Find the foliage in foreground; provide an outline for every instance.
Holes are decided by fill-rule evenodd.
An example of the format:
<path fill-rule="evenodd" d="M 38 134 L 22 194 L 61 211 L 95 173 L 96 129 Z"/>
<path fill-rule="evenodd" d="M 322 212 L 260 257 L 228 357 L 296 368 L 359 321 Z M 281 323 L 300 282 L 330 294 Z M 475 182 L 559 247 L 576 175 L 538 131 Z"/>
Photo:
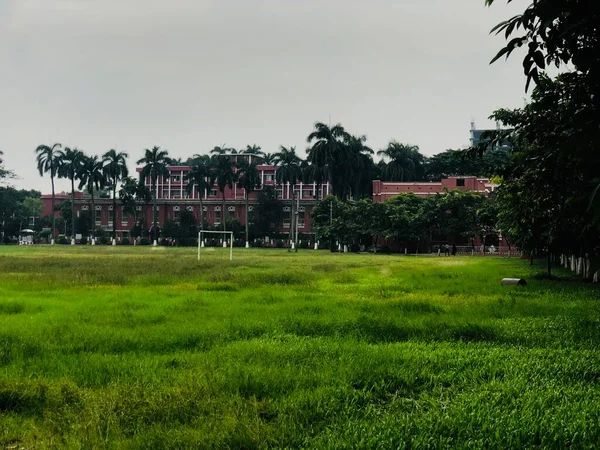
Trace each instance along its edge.
<path fill-rule="evenodd" d="M 530 277 L 530 268 L 521 260 L 427 257 L 422 258 L 239 250 L 230 264 L 222 251 L 207 252 L 205 262 L 197 263 L 192 252 L 177 249 L 121 248 L 4 248 L 0 249 L 0 447 L 51 448 L 424 448 L 455 446 L 460 448 L 595 447 L 599 438 L 600 400 L 599 375 L 600 313 L 597 288 L 572 282 L 549 282 L 533 279 L 526 288 L 501 288 L 497 281 L 504 276 Z"/>

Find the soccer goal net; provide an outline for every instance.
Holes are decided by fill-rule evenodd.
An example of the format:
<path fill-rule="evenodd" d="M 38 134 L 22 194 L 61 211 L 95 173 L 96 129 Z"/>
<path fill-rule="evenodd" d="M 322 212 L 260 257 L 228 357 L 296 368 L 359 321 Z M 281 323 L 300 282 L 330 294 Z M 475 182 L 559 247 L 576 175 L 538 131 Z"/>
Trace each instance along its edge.
<path fill-rule="evenodd" d="M 198 262 L 201 258 L 201 249 L 205 247 L 205 241 L 204 243 L 205 236 L 210 234 L 217 235 L 221 235 L 222 243 L 223 248 L 227 248 L 227 243 L 229 240 L 229 257 L 230 261 L 232 260 L 233 250 L 232 252 L 234 236 L 232 231 L 214 231 L 200 230 L 198 236 Z"/>

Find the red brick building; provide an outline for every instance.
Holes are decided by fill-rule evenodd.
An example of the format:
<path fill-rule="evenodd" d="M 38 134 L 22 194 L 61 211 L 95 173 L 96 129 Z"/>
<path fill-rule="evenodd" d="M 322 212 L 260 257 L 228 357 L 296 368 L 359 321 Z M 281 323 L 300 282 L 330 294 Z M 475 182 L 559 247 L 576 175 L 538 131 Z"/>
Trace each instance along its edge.
<path fill-rule="evenodd" d="M 192 169 L 189 165 L 168 166 L 169 177 L 159 176 L 157 182 L 157 223 L 162 227 L 167 220 L 178 220 L 182 211 L 189 211 L 195 216 L 196 222 L 200 223 L 200 195 L 203 199 L 204 219 L 210 225 L 219 226 L 223 220 L 235 219 L 245 226 L 246 191 L 234 184 L 232 189 L 225 188 L 225 211 L 222 211 L 222 195 L 217 186 L 204 192 L 198 192 L 195 188 L 188 195 L 185 176 Z M 250 213 L 256 205 L 259 193 L 265 186 L 273 186 L 277 193 L 277 200 L 281 203 L 282 221 L 278 230 L 284 234 L 290 231 L 290 203 L 292 199 L 292 188 L 299 207 L 297 217 L 299 234 L 312 234 L 311 213 L 317 202 L 317 198 L 321 199 L 329 194 L 329 184 L 299 183 L 293 186 L 289 184 L 276 184 L 276 166 L 262 164 L 258 166 L 261 182 L 260 190 L 249 193 L 249 203 Z M 113 209 L 112 198 L 95 198 L 96 227 L 112 232 L 113 220 L 117 220 L 117 238 L 128 237 L 131 229 L 135 226 L 134 216 L 124 212 L 118 200 L 116 215 Z M 153 221 L 152 204 L 137 205 L 137 218 L 142 218 L 146 228 L 150 228 Z M 76 192 L 75 208 L 77 217 L 84 211 L 89 211 L 91 204 L 89 196 Z M 51 195 L 46 194 L 41 196 L 44 206 L 44 215 L 51 215 Z M 69 194 L 56 194 L 56 205 L 62 201 L 71 199 Z M 260 158 L 255 155 L 245 155 L 231 155 L 234 161 L 238 158 Z M 151 181 L 148 176 L 144 182 L 150 189 Z M 137 173 L 141 173 L 141 168 L 136 168 Z M 58 218 L 59 213 L 55 212 Z"/>
<path fill-rule="evenodd" d="M 396 195 L 403 193 L 412 193 L 425 196 L 439 194 L 452 190 L 473 191 L 489 195 L 494 191 L 497 185 L 491 183 L 489 179 L 479 178 L 472 176 L 465 176 L 461 177 L 451 177 L 443 179 L 438 182 L 385 182 L 377 180 L 373 181 L 373 202 L 378 203 L 386 200 Z"/>

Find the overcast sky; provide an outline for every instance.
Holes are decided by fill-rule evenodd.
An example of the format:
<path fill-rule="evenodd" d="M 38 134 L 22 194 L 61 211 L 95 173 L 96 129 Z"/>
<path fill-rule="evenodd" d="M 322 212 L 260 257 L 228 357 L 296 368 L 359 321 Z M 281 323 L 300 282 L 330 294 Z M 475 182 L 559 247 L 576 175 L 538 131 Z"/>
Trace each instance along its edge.
<path fill-rule="evenodd" d="M 60 143 L 81 148 L 90 154 L 101 154 L 113 147 L 129 152 L 131 167 L 146 149 L 156 144 L 169 150 L 171 156 L 184 158 L 222 144 L 239 148 L 254 143 L 273 153 L 280 145 L 295 146 L 304 157 L 307 137 L 315 121 L 341 123 L 353 134 L 366 134 L 373 149 L 381 149 L 391 139 L 418 145 L 426 156 L 468 144 L 471 117 L 480 128 L 492 125 L 486 119 L 497 107 L 521 107 L 524 100 L 524 80 L 519 58 L 487 65 L 503 43 L 501 38 L 488 35 L 491 27 L 525 7 L 523 1 L 507 6 L 501 0 L 492 8 L 485 8 L 482 0 L 31 0 L 0 0 L 0 149 L 4 151 L 5 166 L 16 171 L 20 178 L 13 185 L 49 192 L 50 180 L 40 178 L 35 169 L 34 148 L 40 144 Z M 59 182 L 57 190 L 68 189 L 68 183 Z"/>

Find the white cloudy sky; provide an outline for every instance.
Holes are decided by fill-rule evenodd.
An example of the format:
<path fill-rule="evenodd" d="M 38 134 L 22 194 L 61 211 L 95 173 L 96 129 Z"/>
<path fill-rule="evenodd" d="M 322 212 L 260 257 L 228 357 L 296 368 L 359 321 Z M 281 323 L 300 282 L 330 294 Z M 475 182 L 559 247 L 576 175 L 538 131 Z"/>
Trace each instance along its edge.
<path fill-rule="evenodd" d="M 113 147 L 130 152 L 132 161 L 140 158 L 143 149 L 158 144 L 178 158 L 204 152 L 216 145 L 239 147 L 255 143 L 272 153 L 279 145 L 296 146 L 304 156 L 305 140 L 315 121 L 341 122 L 351 133 L 368 135 L 370 145 L 377 150 L 391 139 L 417 144 L 426 155 L 468 144 L 470 118 L 474 117 L 479 127 L 490 126 L 486 119 L 495 108 L 523 106 L 524 86 L 519 57 L 489 67 L 488 63 L 502 44 L 501 38 L 488 35 L 489 28 L 526 6 L 522 1 L 506 6 L 502 0 L 492 8 L 484 8 L 484 0 L 49 0 L 0 0 L 0 149 L 4 151 L 5 165 L 18 173 L 17 186 L 49 191 L 49 180 L 41 179 L 35 169 L 34 149 L 38 144 L 55 142 L 78 147 L 91 154 L 100 154 Z"/>

